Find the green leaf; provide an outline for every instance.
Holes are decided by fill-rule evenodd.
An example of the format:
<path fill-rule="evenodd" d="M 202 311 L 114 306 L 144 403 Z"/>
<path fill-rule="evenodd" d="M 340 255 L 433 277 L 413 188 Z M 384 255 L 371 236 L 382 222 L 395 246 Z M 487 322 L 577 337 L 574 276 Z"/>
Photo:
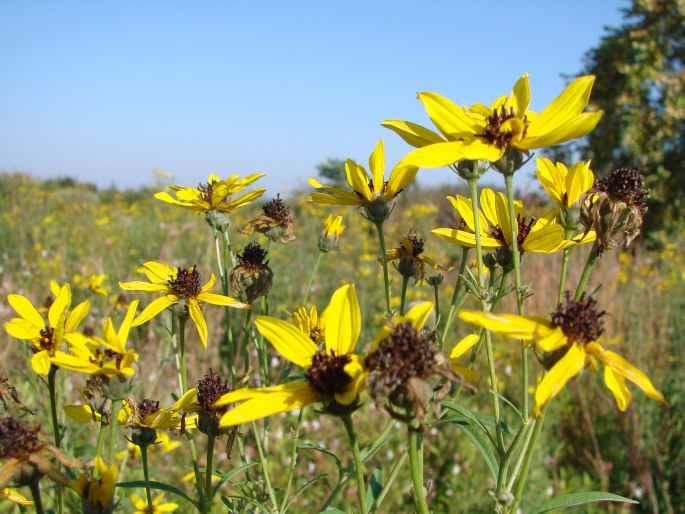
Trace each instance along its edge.
<path fill-rule="evenodd" d="M 344 470 L 342 462 L 338 456 L 334 453 L 327 449 L 323 447 L 309 443 L 303 443 L 298 445 L 298 449 L 307 449 L 320 452 L 332 458 L 335 462 L 337 466 L 340 473 L 342 473 Z"/>
<path fill-rule="evenodd" d="M 588 492 L 574 493 L 554 498 L 545 502 L 529 513 L 532 514 L 540 514 L 558 509 L 572 507 L 592 502 L 607 501 L 621 502 L 625 503 L 638 504 L 640 502 L 611 493 L 595 491 L 593 492 Z"/>
<path fill-rule="evenodd" d="M 374 501 L 378 498 L 382 491 L 385 483 L 383 475 L 383 470 L 381 466 L 376 466 L 369 480 L 366 495 L 366 512 L 370 512 Z"/>
<path fill-rule="evenodd" d="M 322 511 L 318 514 L 346 514 L 345 512 L 338 509 L 327 509 L 329 510 Z"/>
<path fill-rule="evenodd" d="M 376 441 L 371 445 L 367 448 L 362 449 L 361 453 L 361 457 L 362 463 L 364 463 L 374 456 L 381 448 L 385 443 L 392 439 L 392 436 L 389 435 L 385 437 Z"/>
<path fill-rule="evenodd" d="M 308 481 L 296 490 L 290 498 L 287 504 L 283 510 L 283 512 L 288 511 L 294 499 L 308 488 L 327 476 L 327 473 L 321 473 Z"/>
<path fill-rule="evenodd" d="M 468 424 L 460 424 L 459 427 L 469 438 L 483 456 L 490 470 L 495 481 L 497 480 L 499 469 L 498 463 L 494 453 L 488 442 L 476 428 Z"/>
<path fill-rule="evenodd" d="M 221 473 L 216 470 L 212 473 L 215 476 L 221 477 L 220 478 L 219 482 L 213 486 L 212 491 L 212 495 L 215 495 L 222 485 L 236 474 L 240 472 L 248 469 L 259 464 L 259 462 L 252 462 L 254 463 L 245 464 L 233 469 L 230 471 L 225 473 Z"/>
<path fill-rule="evenodd" d="M 199 510 L 200 508 L 199 504 L 188 496 L 182 491 L 171 485 L 154 481 L 149 481 L 150 488 L 167 492 L 174 494 L 184 499 L 193 505 Z M 117 487 L 124 488 L 145 488 L 146 486 L 145 481 L 141 480 L 135 481 L 117 483 Z"/>
<path fill-rule="evenodd" d="M 485 430 L 487 430 L 487 426 L 495 426 L 494 417 L 478 413 L 474 413 L 460 406 L 449 402 L 444 401 L 440 404 L 447 409 L 458 413 L 480 426 Z M 507 434 L 512 434 L 512 431 L 506 423 L 500 421 L 500 426 L 503 432 Z"/>

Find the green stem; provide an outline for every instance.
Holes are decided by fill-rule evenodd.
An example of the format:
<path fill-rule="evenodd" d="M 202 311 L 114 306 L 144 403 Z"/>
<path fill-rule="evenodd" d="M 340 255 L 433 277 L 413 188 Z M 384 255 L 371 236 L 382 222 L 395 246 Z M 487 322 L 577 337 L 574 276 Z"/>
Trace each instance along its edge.
<path fill-rule="evenodd" d="M 498 385 L 494 359 L 494 354 L 492 348 L 491 335 L 489 330 L 484 331 L 487 358 L 490 381 L 492 391 L 493 407 L 493 413 L 495 421 L 499 455 L 502 455 L 504 451 L 504 442 L 500 419 L 499 397 L 496 393 L 498 392 Z"/>
<path fill-rule="evenodd" d="M 422 451 L 422 446 L 419 442 L 419 433 L 408 427 L 408 434 L 409 440 L 408 449 L 412 481 L 414 492 L 415 505 L 418 514 L 429 514 L 429 511 L 424 492 L 423 481 L 423 476 L 420 470 L 420 463 L 419 452 Z"/>
<path fill-rule="evenodd" d="M 302 305 L 306 305 L 307 300 L 308 300 L 312 285 L 314 277 L 325 253 L 326 252 L 319 251 L 314 265 L 310 273 L 308 280 L 303 298 Z"/>
<path fill-rule="evenodd" d="M 148 452 L 147 454 L 148 447 L 147 443 L 140 446 L 143 468 L 145 485 L 146 495 L 148 507 L 148 511 L 151 511 L 153 508 L 153 503 L 151 494 L 149 474 L 148 461 Z"/>
<path fill-rule="evenodd" d="M 202 475 L 199 468 L 197 452 L 195 445 L 190 432 L 186 431 L 185 435 L 188 440 L 189 451 L 191 455 L 191 460 L 193 467 L 195 478 L 195 485 L 198 496 L 201 502 L 203 498 L 202 479 Z"/>
<path fill-rule="evenodd" d="M 391 317 L 392 315 L 390 295 L 390 285 L 388 271 L 388 267 L 386 250 L 386 246 L 383 227 L 383 222 L 379 221 L 374 223 L 376 227 L 378 235 L 380 247 L 384 278 L 386 303 L 387 313 L 387 317 Z"/>
<path fill-rule="evenodd" d="M 557 305 L 561 304 L 563 297 L 565 286 L 567 271 L 568 264 L 571 247 L 569 247 L 564 249 L 563 254 L 561 266 L 560 278 L 557 301 Z M 574 232 L 566 227 L 565 231 L 564 240 L 569 240 Z"/>
<path fill-rule="evenodd" d="M 101 419 L 98 434 L 96 450 L 95 456 L 100 458 L 104 442 L 106 430 L 106 423 L 105 425 L 102 416 Z M 96 466 L 93 470 L 97 470 Z"/>
<path fill-rule="evenodd" d="M 32 481 L 28 484 L 31 492 L 36 514 L 44 514 L 45 512 L 42 502 L 41 494 L 40 489 L 40 484 L 38 480 L 30 480 Z"/>
<path fill-rule="evenodd" d="M 532 435 L 527 448 L 525 450 L 525 458 L 521 474 L 515 489 L 514 494 L 515 499 L 509 511 L 515 513 L 517 512 L 529 470 L 538 437 L 541 431 L 547 407 L 549 404 L 548 402 L 542 409 L 540 414 L 534 421 L 535 424 L 532 431 Z"/>
<path fill-rule="evenodd" d="M 386 482 L 383 488 L 376 499 L 374 501 L 371 512 L 375 512 L 380 506 L 385 497 L 388 493 L 390 491 L 391 487 L 400 471 L 409 454 L 409 451 L 404 451 L 400 456 L 395 462 Z"/>
<path fill-rule="evenodd" d="M 404 276 L 403 277 L 402 288 L 401 293 L 400 314 L 400 315 L 404 315 L 405 302 L 406 296 L 407 287 L 409 279 L 408 277 Z"/>
<path fill-rule="evenodd" d="M 581 278 L 579 281 L 574 297 L 575 302 L 579 300 L 586 286 L 593 267 L 598 257 L 598 250 L 597 243 L 595 242 L 588 256 Z"/>
<path fill-rule="evenodd" d="M 224 309 L 224 325 L 225 335 L 221 340 L 219 346 L 219 354 L 222 360 L 226 362 L 230 372 L 231 378 L 231 383 L 236 383 L 238 377 L 235 365 L 235 348 L 233 342 L 233 336 L 230 321 L 231 316 L 230 309 L 227 305 Z M 214 231 L 215 251 L 217 259 L 217 266 L 219 271 L 222 288 L 222 294 L 227 297 L 229 290 L 228 283 L 228 278 L 226 256 L 229 252 L 227 247 L 225 252 L 221 252 L 221 247 L 219 241 L 219 232 L 215 227 Z"/>
<path fill-rule="evenodd" d="M 212 489 L 213 457 L 214 449 L 215 436 L 210 429 L 207 435 L 207 447 L 205 471 L 204 505 L 203 512 L 208 513 L 212 513 L 212 502 L 213 498 Z"/>
<path fill-rule="evenodd" d="M 513 441 L 503 456 L 499 465 L 499 472 L 497 480 L 496 496 L 499 496 L 506 481 L 506 476 L 511 459 L 515 451 L 516 451 L 523 436 L 529 434 L 530 423 L 526 424 L 522 424 L 517 432 Z"/>
<path fill-rule="evenodd" d="M 293 442 L 290 455 L 290 464 L 288 470 L 288 476 L 287 483 L 281 505 L 280 511 L 285 513 L 294 477 L 294 473 L 298 454 L 297 449 L 297 442 L 300 435 L 299 431 L 303 418 L 306 407 L 301 407 L 299 411 L 298 417 L 293 434 Z"/>
<path fill-rule="evenodd" d="M 480 286 L 484 286 L 483 277 L 483 257 L 481 239 L 480 218 L 479 213 L 478 182 L 478 178 L 470 178 L 468 181 L 474 219 L 474 232 L 476 243 L 477 274 L 478 278 L 478 282 Z"/>
<path fill-rule="evenodd" d="M 114 462 L 117 442 L 118 415 L 122 407 L 122 403 L 121 399 L 116 399 L 112 398 L 112 408 L 108 428 L 109 426 L 108 435 L 108 448 L 107 461 L 110 463 Z"/>
<path fill-rule="evenodd" d="M 452 297 L 449 310 L 443 330 L 440 347 L 441 351 L 444 347 L 445 342 L 455 316 L 463 301 L 466 295 L 463 295 L 458 307 L 457 304 L 457 300 L 462 287 L 464 278 L 463 277 L 467 263 L 468 253 L 470 249 L 466 247 L 462 247 L 462 255 L 460 263 L 460 270 Z"/>
<path fill-rule="evenodd" d="M 54 439 L 55 443 L 55 447 L 59 449 L 61 446 L 61 438 L 59 425 L 56 392 L 57 385 L 56 382 L 56 374 L 59 368 L 57 366 L 51 365 L 48 375 L 48 384 L 50 405 Z"/>
<path fill-rule="evenodd" d="M 516 217 L 514 198 L 513 173 L 504 174 L 510 223 L 510 228 L 512 236 L 511 249 L 514 270 L 518 315 L 523 317 L 524 311 L 523 301 L 524 302 L 520 269 L 521 257 L 518 242 L 518 221 Z M 528 383 L 529 385 L 528 347 L 522 344 L 521 347 L 521 383 L 522 411 L 525 423 L 528 419 L 529 403 Z"/>
<path fill-rule="evenodd" d="M 353 456 L 356 475 L 357 487 L 357 494 L 359 505 L 359 512 L 362 514 L 366 513 L 366 487 L 363 472 L 363 464 L 357 438 L 352 419 L 351 414 L 346 414 L 341 416 L 347 432 Z"/>
<path fill-rule="evenodd" d="M 271 484 L 268 469 L 268 463 L 267 458 L 263 450 L 260 436 L 255 421 L 252 421 L 252 426 L 255 437 L 255 441 L 262 466 L 265 484 L 271 501 L 274 507 L 277 508 L 278 504 L 275 493 Z"/>

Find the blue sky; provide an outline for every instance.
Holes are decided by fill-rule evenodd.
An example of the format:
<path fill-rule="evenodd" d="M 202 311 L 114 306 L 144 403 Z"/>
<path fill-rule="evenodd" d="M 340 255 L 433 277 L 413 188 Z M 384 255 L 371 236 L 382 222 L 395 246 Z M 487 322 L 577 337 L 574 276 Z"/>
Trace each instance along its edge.
<path fill-rule="evenodd" d="M 174 175 L 174 184 L 195 185 L 212 172 L 222 176 L 260 172 L 268 174 L 261 182 L 273 193 L 306 186 L 306 177 L 316 175 L 315 166 L 329 158 L 352 158 L 364 166 L 378 139 L 385 139 L 388 170 L 410 149 L 395 134 L 379 125 L 386 118 L 404 119 L 431 126 L 415 92 L 433 90 L 461 104 L 488 103 L 508 91 L 524 72 L 530 72 L 533 111 L 541 109 L 565 87 L 562 75 L 580 71 L 584 52 L 598 43 L 605 27 L 621 25 L 620 8 L 628 6 L 628 0 L 522 1 L 332 1 L 196 1 L 38 2 L 0 1 L 0 171 L 23 171 L 39 177 L 70 176 L 103 186 L 132 187 L 153 183 L 152 170 L 161 169 Z M 446 170 L 421 170 L 418 180 L 426 185 L 458 180 Z"/>

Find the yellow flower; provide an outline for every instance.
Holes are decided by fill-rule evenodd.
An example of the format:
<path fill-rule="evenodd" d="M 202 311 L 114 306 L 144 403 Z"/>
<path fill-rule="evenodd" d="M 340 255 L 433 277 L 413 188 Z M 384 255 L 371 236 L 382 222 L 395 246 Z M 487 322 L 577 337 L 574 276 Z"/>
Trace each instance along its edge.
<path fill-rule="evenodd" d="M 207 346 L 208 331 L 205 319 L 202 313 L 202 304 L 206 303 L 244 309 L 252 307 L 232 298 L 207 292 L 213 285 L 216 279 L 213 273 L 208 283 L 203 286 L 195 266 L 188 269 L 173 267 L 155 262 L 148 262 L 144 264 L 145 272 L 151 283 L 139 281 L 120 283 L 120 287 L 125 290 L 143 291 L 165 293 L 165 296 L 156 299 L 143 310 L 133 322 L 131 326 L 137 326 L 146 322 L 166 308 L 178 303 L 180 315 L 189 315 L 198 331 L 203 347 Z"/>
<path fill-rule="evenodd" d="M 350 412 L 356 408 L 359 394 L 364 388 L 365 372 L 361 357 L 352 353 L 359 337 L 361 329 L 361 312 L 353 285 L 345 285 L 334 292 L 326 313 L 325 350 L 319 350 L 318 346 L 297 327 L 287 322 L 267 316 L 258 316 L 255 321 L 256 328 L 274 347 L 278 352 L 293 363 L 306 370 L 307 381 L 254 389 L 244 388 L 233 391 L 223 396 L 216 402 L 217 406 L 242 403 L 222 416 L 220 423 L 221 427 L 232 426 L 295 409 L 317 402 L 323 402 L 325 409 L 332 413 Z"/>
<path fill-rule="evenodd" d="M 108 291 L 102 287 L 102 282 L 106 279 L 106 275 L 91 275 L 88 280 L 88 286 L 89 290 L 96 294 L 103 296 L 103 297 L 107 297 Z"/>
<path fill-rule="evenodd" d="M 86 474 L 81 474 L 77 480 L 71 481 L 68 485 L 73 490 L 82 498 L 82 505 L 85 512 L 113 513 L 114 494 L 116 486 L 118 473 L 118 467 L 116 463 L 107 466 L 103 460 L 95 456 L 95 465 L 97 468 L 99 478 L 93 478 L 89 479 Z"/>
<path fill-rule="evenodd" d="M 322 343 L 325 339 L 325 311 L 319 315 L 316 306 L 311 306 L 309 314 L 304 306 L 299 306 L 293 314 L 293 322 L 302 332 L 304 334 L 317 344 Z"/>
<path fill-rule="evenodd" d="M 163 493 L 158 494 L 152 501 L 152 509 L 149 508 L 147 501 L 143 499 L 134 493 L 131 497 L 131 501 L 136 509 L 133 514 L 155 514 L 167 512 L 172 512 L 179 508 L 179 505 L 175 503 L 163 503 L 165 494 Z"/>
<path fill-rule="evenodd" d="M 138 305 L 138 300 L 134 300 L 130 305 L 118 332 L 115 332 L 111 318 L 107 319 L 103 326 L 104 339 L 97 337 L 88 337 L 80 333 L 69 334 L 65 337 L 70 345 L 70 354 L 60 353 L 51 359 L 52 363 L 65 369 L 92 375 L 101 375 L 108 378 L 124 375 L 135 375 L 134 363 L 138 360 L 139 355 L 130 349 L 126 349 L 126 343 L 131 325 Z"/>
<path fill-rule="evenodd" d="M 552 103 L 539 113 L 528 110 L 530 95 L 528 74 L 524 74 L 515 84 L 510 95 L 497 98 L 490 106 L 475 104 L 470 107 L 459 107 L 448 99 L 436 93 L 429 92 L 419 93 L 418 97 L 440 134 L 416 124 L 399 120 L 387 120 L 381 124 L 394 131 L 409 144 L 418 148 L 400 160 L 401 165 L 424 167 L 441 167 L 465 160 L 497 161 L 507 153 L 518 150 L 526 152 L 532 149 L 551 146 L 584 136 L 594 129 L 603 112 L 583 112 L 588 103 L 595 76 L 582 76 L 571 82 Z"/>
<path fill-rule="evenodd" d="M 604 376 L 605 384 L 614 396 L 619 409 L 625 411 L 631 399 L 631 394 L 624 383 L 626 379 L 634 383 L 649 397 L 668 405 L 662 394 L 656 390 L 647 376 L 619 355 L 602 347 L 599 341 L 603 331 L 603 323 L 601 319 L 605 312 L 597 312 L 596 301 L 583 294 L 578 302 L 567 297 L 566 306 L 560 305 L 552 315 L 551 322 L 544 318 L 496 314 L 477 311 L 461 311 L 459 315 L 461 319 L 492 331 L 533 345 L 547 353 L 545 363 L 551 367 L 536 389 L 533 413 L 537 415 L 543 405 L 557 395 L 566 382 L 579 373 L 588 365 L 596 370 L 596 361 L 604 363 Z"/>
<path fill-rule="evenodd" d="M 63 285 L 48 312 L 48 323 L 46 324 L 36 309 L 26 297 L 15 294 L 8 295 L 8 301 L 20 317 L 11 320 L 4 325 L 8 334 L 16 338 L 29 341 L 34 347 L 34 354 L 31 359 L 32 367 L 37 374 L 47 375 L 50 371 L 51 359 L 58 354 L 63 354 L 59 350 L 67 334 L 74 333 L 81 322 L 87 315 L 90 305 L 89 301 L 84 301 L 69 312 L 71 301 L 71 292 L 68 285 Z"/>
<path fill-rule="evenodd" d="M 383 220 L 389 215 L 388 203 L 413 181 L 417 172 L 417 168 L 408 166 L 393 168 L 388 181 L 384 181 L 385 165 L 384 145 L 381 139 L 369 158 L 370 175 L 363 167 L 348 159 L 345 165 L 347 181 L 352 191 L 326 186 L 311 177 L 308 182 L 314 187 L 326 191 L 313 193 L 308 197 L 308 201 L 328 204 L 361 206 L 365 208 L 368 216 L 372 221 Z"/>
<path fill-rule="evenodd" d="M 523 215 L 523 204 L 519 201 L 515 201 L 515 211 L 517 218 L 517 243 L 521 252 L 552 253 L 572 245 L 594 241 L 594 232 L 590 232 L 582 238 L 564 241 L 564 228 L 555 222 L 559 211 L 554 209 L 540 219 L 531 218 L 529 222 Z M 511 245 L 512 237 L 508 201 L 504 194 L 495 192 L 485 187 L 481 193 L 480 201 L 483 210 L 478 210 L 481 245 L 484 250 L 492 250 Z M 443 240 L 465 247 L 474 248 L 476 245 L 474 215 L 471 200 L 457 195 L 456 197 L 447 197 L 462 218 L 468 230 L 444 228 L 434 229 L 431 233 Z"/>
<path fill-rule="evenodd" d="M 18 492 L 8 488 L 3 488 L 0 492 L 0 499 L 8 500 L 23 506 L 33 506 L 35 503 L 29 500 Z"/>
<path fill-rule="evenodd" d="M 338 244 L 339 238 L 345 227 L 342 223 L 342 216 L 338 216 L 334 218 L 331 213 L 324 221 L 324 227 L 318 238 L 318 244 L 319 250 L 326 253 L 336 248 Z"/>
<path fill-rule="evenodd" d="M 153 195 L 158 199 L 193 211 L 206 212 L 214 210 L 227 213 L 232 212 L 250 203 L 258 198 L 265 192 L 264 188 L 257 189 L 233 199 L 231 197 L 265 175 L 261 174 L 252 174 L 242 179 L 237 174 L 221 181 L 218 176 L 210 173 L 207 183 L 194 188 L 175 185 L 170 186 L 175 193 L 176 198 L 171 197 L 167 192 L 160 192 Z"/>
<path fill-rule="evenodd" d="M 590 161 L 575 163 L 569 170 L 566 165 L 560 162 L 553 164 L 548 158 L 537 158 L 536 162 L 538 169 L 535 173 L 540 182 L 555 203 L 561 207 L 570 208 L 574 206 L 585 192 L 589 190 L 593 185 L 594 181 L 594 175 L 590 167 Z"/>

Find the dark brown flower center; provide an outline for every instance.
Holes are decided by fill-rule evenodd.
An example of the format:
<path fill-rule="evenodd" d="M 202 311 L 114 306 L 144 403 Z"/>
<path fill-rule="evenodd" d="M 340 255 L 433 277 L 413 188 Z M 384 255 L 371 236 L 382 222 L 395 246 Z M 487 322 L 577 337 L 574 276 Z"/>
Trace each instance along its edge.
<path fill-rule="evenodd" d="M 140 420 L 144 421 L 146 417 L 150 415 L 159 411 L 160 409 L 159 405 L 159 401 L 155 401 L 150 399 L 144 399 L 138 403 L 137 407 Z"/>
<path fill-rule="evenodd" d="M 482 137 L 499 148 L 504 148 L 508 146 L 516 134 L 510 131 L 502 131 L 502 125 L 508 120 L 516 117 L 514 110 L 511 107 L 508 113 L 503 105 L 499 111 L 495 110 L 493 114 L 487 118 L 487 123 L 483 131 Z M 523 137 L 527 129 L 527 120 L 525 115 L 523 119 L 524 126 Z"/>
<path fill-rule="evenodd" d="M 319 350 L 313 357 L 312 364 L 307 371 L 306 378 L 311 388 L 323 397 L 327 399 L 331 398 L 337 393 L 341 393 L 352 380 L 352 379 L 344 370 L 345 365 L 351 361 L 349 355 L 337 355 L 332 351 L 330 355 Z"/>
<path fill-rule="evenodd" d="M 424 250 L 424 243 L 423 239 L 419 238 L 415 231 L 411 231 L 406 235 L 404 236 L 403 241 L 399 244 L 406 249 L 408 247 L 413 257 L 418 257 Z"/>
<path fill-rule="evenodd" d="M 517 232 L 517 244 L 521 247 L 528 236 L 536 220 L 534 216 L 529 221 L 524 217 L 519 214 L 517 217 L 518 234 Z M 504 244 L 508 244 L 504 237 L 503 231 L 499 225 L 496 225 L 488 229 L 491 236 Z"/>
<path fill-rule="evenodd" d="M 598 180 L 593 188 L 593 192 L 608 194 L 612 199 L 620 201 L 629 206 L 636 206 L 646 212 L 646 200 L 649 195 L 649 190 L 644 187 L 644 176 L 639 172 L 637 168 L 622 168 L 613 171 L 609 177 Z"/>
<path fill-rule="evenodd" d="M 51 353 L 55 349 L 54 334 L 54 328 L 47 326 L 46 325 L 46 329 L 40 330 L 40 338 L 39 345 L 42 350 L 46 350 Z"/>
<path fill-rule="evenodd" d="M 552 315 L 551 321 L 553 326 L 560 327 L 569 340 L 569 343 L 588 344 L 597 340 L 602 334 L 604 330 L 602 317 L 606 314 L 606 311 L 597 311 L 596 306 L 597 302 L 590 296 L 586 296 L 584 292 L 578 301 L 572 300 L 569 293 L 565 293 L 566 305 L 559 305 L 556 310 Z"/>
<path fill-rule="evenodd" d="M 242 254 L 237 255 L 241 265 L 248 268 L 260 268 L 268 263 L 268 261 L 264 262 L 264 260 L 268 252 L 260 246 L 256 241 L 252 241 L 243 250 Z"/>
<path fill-rule="evenodd" d="M 13 417 L 9 416 L 0 419 L 0 459 L 14 458 L 25 460 L 29 455 L 38 451 L 42 446 L 38 433 L 40 429 L 39 425 L 35 425 L 28 427 L 23 425 L 20 421 Z"/>
<path fill-rule="evenodd" d="M 199 273 L 197 271 L 195 266 L 188 269 L 179 268 L 175 277 L 169 280 L 167 284 L 173 291 L 176 296 L 187 298 L 193 298 L 198 296 L 202 291 L 202 285 Z"/>
<path fill-rule="evenodd" d="M 197 394 L 198 402 L 204 411 L 209 412 L 216 412 L 221 414 L 227 410 L 228 406 L 215 408 L 215 402 L 222 396 L 231 391 L 232 387 L 228 381 L 222 379 L 217 373 L 210 369 L 208 373 L 197 383 Z"/>
<path fill-rule="evenodd" d="M 382 374 L 387 385 L 399 386 L 414 377 L 427 378 L 433 373 L 437 348 L 409 322 L 405 322 L 396 326 L 391 335 L 380 341 L 378 345 L 365 359 L 365 365 L 371 371 L 377 371 Z"/>
<path fill-rule="evenodd" d="M 278 222 L 284 222 L 288 220 L 290 216 L 290 210 L 283 201 L 280 197 L 280 193 L 276 198 L 265 204 L 262 207 L 264 215 L 269 217 Z"/>
<path fill-rule="evenodd" d="M 200 183 L 197 188 L 200 193 L 201 200 L 206 202 L 211 205 L 212 203 L 213 186 L 217 181 L 212 181 L 207 183 Z"/>

